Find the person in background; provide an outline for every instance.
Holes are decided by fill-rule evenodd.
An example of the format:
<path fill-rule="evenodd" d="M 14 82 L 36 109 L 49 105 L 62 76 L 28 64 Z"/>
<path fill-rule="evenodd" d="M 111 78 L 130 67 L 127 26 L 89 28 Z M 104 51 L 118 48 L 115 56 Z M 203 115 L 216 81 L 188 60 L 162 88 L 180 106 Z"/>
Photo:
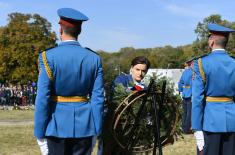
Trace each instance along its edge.
<path fill-rule="evenodd" d="M 145 86 L 142 82 L 143 79 L 147 73 L 148 70 L 150 66 L 150 62 L 149 61 L 146 57 L 142 56 L 137 56 L 139 57 L 135 57 L 131 62 L 130 74 L 122 74 L 116 77 L 113 83 L 113 87 L 114 87 L 120 84 L 126 88 L 126 91 L 140 90 L 144 88 Z"/>
<path fill-rule="evenodd" d="M 103 82 L 103 71 L 100 57 L 97 53 L 81 46 L 77 40 L 81 30 L 82 23 L 88 20 L 88 17 L 76 10 L 71 8 L 62 8 L 57 11 L 60 18 L 60 38 L 62 42 L 56 47 L 48 49 L 40 54 L 39 57 L 40 72 L 38 77 L 37 92 L 35 107 L 35 113 L 34 134 L 40 147 L 42 154 L 57 155 L 90 155 L 92 147 L 92 137 L 100 134 L 102 129 L 104 93 Z"/>
<path fill-rule="evenodd" d="M 146 88 L 146 87 L 142 81 L 147 73 L 147 72 L 150 67 L 150 63 L 148 59 L 143 56 L 139 56 L 134 58 L 131 62 L 130 67 L 130 74 L 122 74 L 117 76 L 114 80 L 110 92 L 110 105 L 107 105 L 107 112 L 104 123 L 104 150 L 104 154 L 107 155 L 113 155 L 126 154 L 126 152 L 121 152 L 123 151 L 116 143 L 112 134 L 112 130 L 110 126 L 112 124 L 110 118 L 113 118 L 114 110 L 112 105 L 111 104 L 113 104 L 112 101 L 116 94 L 116 88 L 120 86 L 124 89 L 124 93 L 129 93 L 133 91 L 140 91 Z"/>
<path fill-rule="evenodd" d="M 191 64 L 192 66 L 192 60 L 190 60 L 185 63 L 185 69 L 181 76 L 180 80 L 178 84 L 178 86 L 179 92 L 180 92 L 183 99 L 183 112 L 182 125 L 183 133 L 187 134 L 191 133 L 191 112 L 192 104 L 191 100 L 192 94 L 192 69 Z"/>
<path fill-rule="evenodd" d="M 208 155 L 235 155 L 235 105 L 234 101 L 235 91 L 235 59 L 229 55 L 225 49 L 229 38 L 230 33 L 234 32 L 234 30 L 211 22 L 208 26 L 209 33 L 208 40 L 208 46 L 211 52 L 207 55 L 201 57 L 194 61 L 194 65 L 193 82 L 192 92 L 193 96 L 192 101 L 192 129 L 196 132 L 194 133 L 199 151 L 199 154 Z"/>

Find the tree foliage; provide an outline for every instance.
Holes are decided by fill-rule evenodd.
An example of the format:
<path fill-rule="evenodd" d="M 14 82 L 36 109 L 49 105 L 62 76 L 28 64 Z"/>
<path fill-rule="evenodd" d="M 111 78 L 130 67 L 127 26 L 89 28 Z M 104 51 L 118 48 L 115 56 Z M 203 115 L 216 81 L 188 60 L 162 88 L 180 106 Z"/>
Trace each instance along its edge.
<path fill-rule="evenodd" d="M 231 22 L 224 19 L 219 15 L 215 14 L 205 18 L 197 24 L 195 28 L 195 32 L 197 35 L 197 39 L 191 44 L 183 46 L 175 47 L 168 46 L 162 47 L 150 48 L 140 49 L 136 49 L 132 47 L 121 48 L 118 52 L 114 53 L 110 53 L 103 51 L 99 52 L 103 60 L 104 69 L 105 73 L 105 79 L 106 83 L 110 83 L 118 73 L 117 66 L 121 67 L 120 68 L 120 72 L 130 73 L 129 72 L 131 61 L 134 57 L 142 55 L 146 57 L 150 60 L 151 64 L 151 68 L 182 68 L 184 62 L 195 57 L 208 53 L 207 40 L 208 32 L 207 27 L 208 23 L 215 23 L 229 27 L 235 29 L 235 22 Z M 227 45 L 227 50 L 231 55 L 235 56 L 235 33 L 230 35 L 229 41 Z"/>
<path fill-rule="evenodd" d="M 216 14 L 217 15 L 212 15 L 208 17 L 204 18 L 203 22 L 199 22 L 197 25 L 196 30 L 195 28 L 195 33 L 197 33 L 199 39 L 202 40 L 207 40 L 208 31 L 207 29 L 207 25 L 210 23 L 214 23 L 221 24 L 223 23 L 221 22 L 226 22 L 225 20 L 223 21 L 222 20 L 220 15 Z"/>
<path fill-rule="evenodd" d="M 208 17 L 204 18 L 203 22 L 199 22 L 196 27 L 195 32 L 197 34 L 198 38 L 192 45 L 195 52 L 197 52 L 197 54 L 201 54 L 206 51 L 208 51 L 207 48 L 207 39 L 208 33 L 209 33 L 207 29 L 207 25 L 210 23 L 216 23 L 224 26 L 229 27 L 234 29 L 235 27 L 235 22 L 230 22 L 222 18 L 220 15 L 216 14 Z M 231 55 L 235 55 L 235 48 L 234 50 L 235 44 L 235 34 L 231 34 L 230 37 L 229 41 L 227 45 L 227 49 L 230 53 Z"/>
<path fill-rule="evenodd" d="M 55 45 L 56 37 L 55 32 L 51 32 L 51 24 L 44 18 L 37 14 L 32 14 L 12 13 L 8 15 L 8 24 L 5 26 L 0 28 L 0 82 L 21 83 L 26 83 L 29 81 L 35 81 L 37 78 L 37 60 L 39 52 L 40 51 Z"/>
<path fill-rule="evenodd" d="M 37 14 L 32 14 L 12 13 L 8 15 L 8 22 L 6 26 L 0 28 L 0 82 L 5 82 L 18 83 L 16 82 L 24 83 L 30 80 L 33 81 L 37 79 L 37 64 L 38 52 L 55 45 L 56 39 L 55 32 L 52 32 L 50 23 L 44 18 Z M 205 18 L 196 25 L 195 26 L 195 32 L 197 35 L 197 39 L 192 44 L 175 47 L 170 46 L 149 48 L 136 49 L 132 47 L 126 47 L 122 48 L 117 52 L 111 53 L 104 51 L 98 51 L 103 60 L 104 78 L 107 87 L 110 85 L 115 76 L 123 72 L 128 74 L 129 72 L 131 61 L 135 56 L 145 56 L 151 61 L 151 68 L 182 68 L 185 61 L 208 52 L 207 45 L 207 38 L 208 34 L 207 27 L 208 23 L 216 23 L 235 29 L 235 22 L 231 22 L 224 19 L 219 15 L 215 14 Z M 235 55 L 235 32 L 231 36 L 227 45 L 227 49 L 231 55 Z"/>

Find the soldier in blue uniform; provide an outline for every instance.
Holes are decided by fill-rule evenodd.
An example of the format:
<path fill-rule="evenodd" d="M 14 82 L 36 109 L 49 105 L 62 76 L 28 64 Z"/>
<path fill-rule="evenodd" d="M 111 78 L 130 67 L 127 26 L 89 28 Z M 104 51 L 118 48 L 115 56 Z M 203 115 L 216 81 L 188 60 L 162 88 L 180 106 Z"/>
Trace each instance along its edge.
<path fill-rule="evenodd" d="M 211 51 L 211 53 L 200 58 L 194 61 L 194 69 L 192 93 L 193 97 L 192 102 L 192 127 L 195 131 L 194 135 L 195 135 L 197 143 L 198 148 L 201 154 L 206 155 L 235 155 L 235 105 L 234 101 L 235 91 L 235 59 L 229 56 L 225 48 L 229 37 L 229 33 L 234 32 L 234 30 L 223 26 L 212 23 L 208 25 L 209 32 L 208 45 Z"/>
<path fill-rule="evenodd" d="M 185 69 L 181 76 L 180 80 L 178 84 L 178 88 L 181 93 L 183 100 L 183 111 L 182 126 L 183 132 L 187 134 L 190 133 L 191 133 L 191 114 L 192 104 L 191 100 L 192 92 L 192 67 L 191 69 L 192 60 L 188 60 L 185 64 Z"/>
<path fill-rule="evenodd" d="M 100 57 L 94 52 L 81 46 L 77 40 L 81 30 L 82 22 L 89 20 L 85 15 L 78 11 L 70 8 L 62 8 L 57 11 L 60 18 L 60 37 L 62 41 L 57 47 L 49 49 L 41 53 L 39 57 L 40 72 L 38 80 L 38 87 L 36 101 L 34 134 L 37 139 L 42 151 L 47 154 L 46 149 L 48 145 L 49 155 L 87 155 L 91 154 L 92 137 L 101 134 L 103 114 L 104 91 L 103 86 L 103 72 Z"/>

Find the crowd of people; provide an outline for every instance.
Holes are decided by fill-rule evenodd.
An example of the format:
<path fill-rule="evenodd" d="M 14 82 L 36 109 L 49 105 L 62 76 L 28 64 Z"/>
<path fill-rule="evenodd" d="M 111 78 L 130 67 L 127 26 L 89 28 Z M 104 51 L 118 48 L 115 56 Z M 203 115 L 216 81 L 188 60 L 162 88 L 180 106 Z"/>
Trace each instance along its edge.
<path fill-rule="evenodd" d="M 36 91 L 37 87 L 36 88 L 36 83 L 33 82 L 26 85 L 22 85 L 4 84 L 0 84 L 0 106 L 21 106 L 34 105 L 34 103 L 36 95 Z"/>

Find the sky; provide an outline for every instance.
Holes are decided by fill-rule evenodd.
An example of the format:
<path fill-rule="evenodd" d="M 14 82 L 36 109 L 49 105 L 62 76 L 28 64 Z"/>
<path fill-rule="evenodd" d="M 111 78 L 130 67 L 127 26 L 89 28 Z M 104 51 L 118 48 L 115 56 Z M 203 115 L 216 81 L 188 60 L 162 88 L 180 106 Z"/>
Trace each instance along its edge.
<path fill-rule="evenodd" d="M 220 14 L 222 18 L 231 22 L 235 22 L 235 13 L 233 13 L 235 8 L 235 1 L 233 0 L 181 0 L 0 0 L 0 26 L 6 26 L 7 22 L 8 14 L 15 12 L 25 13 L 38 14 L 47 19 L 52 25 L 52 30 L 55 31 L 59 39 L 59 30 L 57 10 L 64 7 L 68 7 L 76 9 L 80 11 L 89 17 L 89 20 L 83 23 L 82 32 L 79 37 L 79 41 L 82 46 L 88 47 L 94 50 L 103 50 L 109 52 L 117 52 L 123 47 L 146 48 L 162 47 L 168 45 L 170 45 L 174 47 L 189 44 L 196 40 L 197 37 L 194 31 L 198 23 L 203 21 L 203 19 L 213 14 Z"/>

